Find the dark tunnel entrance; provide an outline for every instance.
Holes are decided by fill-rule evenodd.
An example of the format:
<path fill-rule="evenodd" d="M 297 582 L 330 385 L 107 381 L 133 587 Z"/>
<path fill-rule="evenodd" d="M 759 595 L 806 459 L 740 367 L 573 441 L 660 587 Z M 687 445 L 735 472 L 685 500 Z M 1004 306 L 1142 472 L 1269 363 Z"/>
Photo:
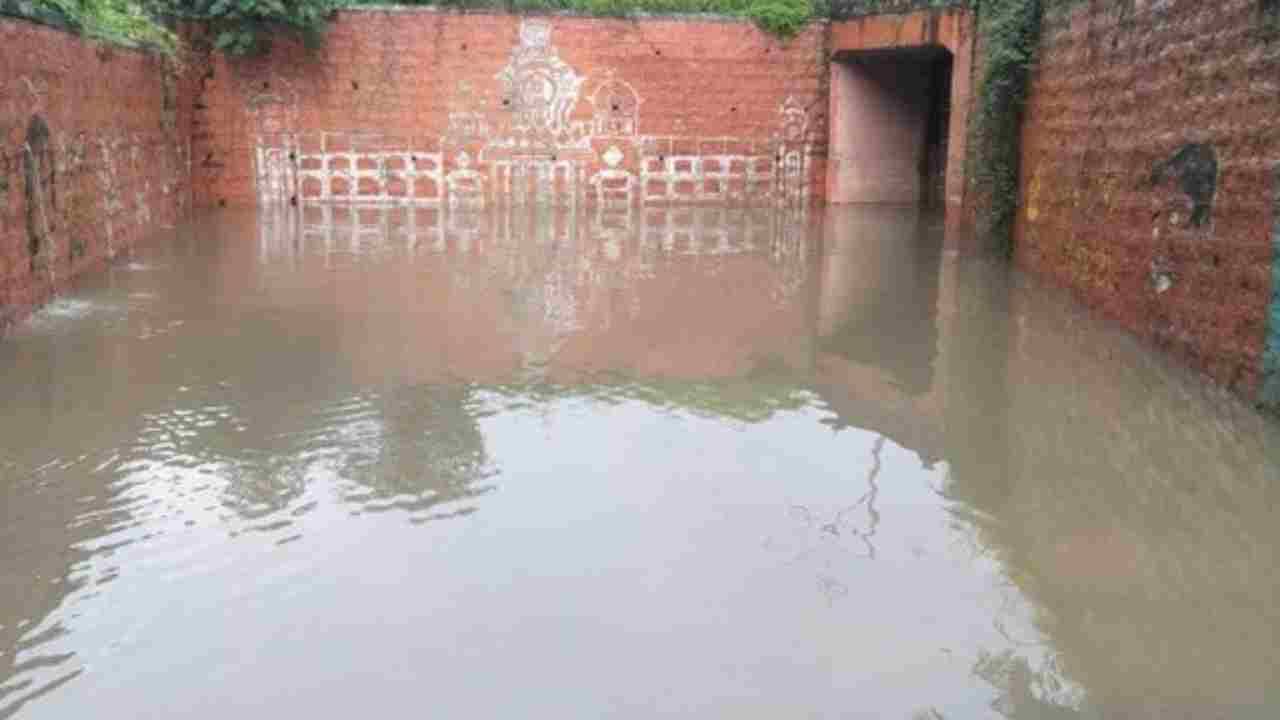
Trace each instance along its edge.
<path fill-rule="evenodd" d="M 944 207 L 946 200 L 947 169 L 952 129 L 953 53 L 940 46 L 838 52 L 832 61 L 830 200 L 835 203 L 887 203 Z"/>

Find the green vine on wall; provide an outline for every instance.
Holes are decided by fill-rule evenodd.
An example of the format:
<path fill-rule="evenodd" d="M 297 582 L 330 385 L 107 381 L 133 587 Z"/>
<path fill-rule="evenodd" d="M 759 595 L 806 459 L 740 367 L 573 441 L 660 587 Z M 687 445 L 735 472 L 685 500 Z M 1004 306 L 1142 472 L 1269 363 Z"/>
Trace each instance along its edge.
<path fill-rule="evenodd" d="M 977 94 L 972 135 L 970 166 L 977 196 L 977 231 L 1007 252 L 1012 253 L 1012 231 L 1017 212 L 1020 171 L 1020 136 L 1024 105 L 1027 97 L 1032 67 L 1038 46 L 1043 12 L 1042 0 L 980 0 L 977 16 L 978 29 L 984 55 L 982 76 Z"/>
<path fill-rule="evenodd" d="M 179 47 L 178 37 L 167 26 L 159 22 L 149 8 L 134 0 L 0 0 L 0 15 L 26 18 L 47 25 L 64 28 L 91 38 L 126 47 L 147 48 L 168 56 L 175 55 Z"/>
<path fill-rule="evenodd" d="M 269 48 L 271 38 L 277 34 L 291 34 L 301 38 L 310 45 L 318 44 L 330 17 L 339 5 L 335 0 L 160 0 L 169 4 L 172 15 L 205 23 L 211 31 L 215 48 L 237 56 L 261 52 Z"/>

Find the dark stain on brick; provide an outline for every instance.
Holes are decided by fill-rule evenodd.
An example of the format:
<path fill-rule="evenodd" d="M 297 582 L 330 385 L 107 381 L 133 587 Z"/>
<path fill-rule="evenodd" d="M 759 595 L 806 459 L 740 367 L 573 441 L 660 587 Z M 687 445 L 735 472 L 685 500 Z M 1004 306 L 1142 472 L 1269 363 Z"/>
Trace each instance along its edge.
<path fill-rule="evenodd" d="M 1264 40 L 1274 40 L 1280 32 L 1280 0 L 1258 0 L 1258 23 L 1261 29 L 1261 35 Z"/>
<path fill-rule="evenodd" d="M 162 86 L 161 109 L 160 115 L 162 126 L 166 132 L 173 133 L 177 128 L 177 112 L 178 108 L 177 85 L 177 79 L 174 73 L 166 68 L 161 76 Z"/>
<path fill-rule="evenodd" d="M 53 208 L 46 205 L 56 205 L 54 194 L 55 169 L 50 144 L 50 131 L 46 122 L 38 115 L 33 115 L 28 125 L 24 146 L 24 171 L 26 210 L 26 223 L 30 263 L 33 269 L 49 231 L 48 220 Z"/>
<path fill-rule="evenodd" d="M 1218 170 L 1218 158 L 1214 148 L 1208 144 L 1192 143 L 1184 146 L 1170 158 L 1155 165 L 1151 177 L 1152 186 L 1159 185 L 1176 178 L 1180 189 L 1188 196 L 1192 203 L 1190 226 L 1203 227 L 1211 217 L 1216 190 Z"/>

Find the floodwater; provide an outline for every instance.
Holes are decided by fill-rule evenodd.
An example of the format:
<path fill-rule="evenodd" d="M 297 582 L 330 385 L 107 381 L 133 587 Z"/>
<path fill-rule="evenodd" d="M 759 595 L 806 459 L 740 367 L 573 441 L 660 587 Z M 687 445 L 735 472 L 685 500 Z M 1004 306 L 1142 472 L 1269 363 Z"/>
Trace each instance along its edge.
<path fill-rule="evenodd" d="M 308 209 L 296 214 L 218 214 L 176 231 L 86 280 L 0 342 L 0 718 L 905 718 L 1273 718 L 1280 714 L 1280 463 L 1275 425 L 1094 321 L 1062 295 L 991 265 L 943 254 L 939 219 L 897 208 L 815 211 L 647 210 L 619 216 L 519 208 L 498 213 Z"/>

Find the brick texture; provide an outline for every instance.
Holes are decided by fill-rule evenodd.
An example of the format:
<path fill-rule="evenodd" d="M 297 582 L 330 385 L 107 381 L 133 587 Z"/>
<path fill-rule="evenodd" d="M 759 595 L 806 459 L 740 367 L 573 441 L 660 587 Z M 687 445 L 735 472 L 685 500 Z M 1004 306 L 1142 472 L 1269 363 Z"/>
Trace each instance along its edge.
<path fill-rule="evenodd" d="M 173 224 L 190 201 L 188 158 L 191 114 L 180 99 L 192 92 L 164 61 L 147 53 L 101 45 L 66 32 L 20 20 L 0 19 L 0 329 L 48 298 L 80 272 L 127 250 L 158 227 Z"/>
<path fill-rule="evenodd" d="M 1280 38 L 1257 0 L 1204 3 L 1197 0 L 1090 3 L 1049 15 L 1024 126 L 1022 206 L 1015 240 L 1018 264 L 1073 290 L 1081 299 L 1131 331 L 1165 349 L 1252 399 L 1262 383 L 1268 305 L 1272 299 L 1272 202 L 1280 144 L 1275 122 L 1280 105 Z"/>

